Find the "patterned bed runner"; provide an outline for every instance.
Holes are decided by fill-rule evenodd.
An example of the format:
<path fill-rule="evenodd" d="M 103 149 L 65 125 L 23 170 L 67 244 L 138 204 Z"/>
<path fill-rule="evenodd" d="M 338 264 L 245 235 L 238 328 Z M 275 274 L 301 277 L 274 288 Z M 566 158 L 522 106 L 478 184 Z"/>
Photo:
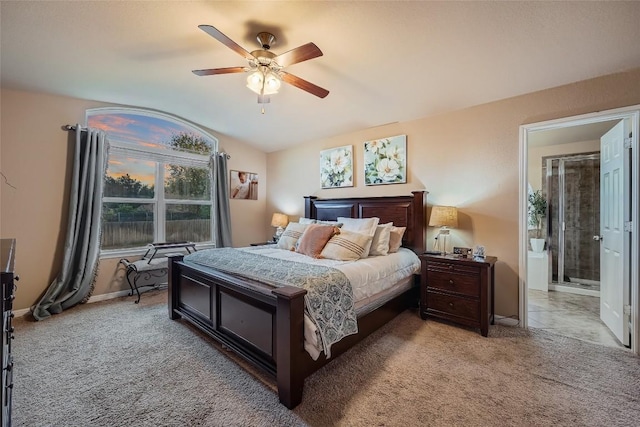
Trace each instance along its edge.
<path fill-rule="evenodd" d="M 278 287 L 289 285 L 307 290 L 305 297 L 305 309 L 316 325 L 321 339 L 324 352 L 328 359 L 331 355 L 330 350 L 332 345 L 346 336 L 357 333 L 357 320 L 354 308 L 352 287 L 348 279 L 341 271 L 334 268 L 274 258 L 231 248 L 219 248 L 199 251 L 185 256 L 183 260 Z"/>

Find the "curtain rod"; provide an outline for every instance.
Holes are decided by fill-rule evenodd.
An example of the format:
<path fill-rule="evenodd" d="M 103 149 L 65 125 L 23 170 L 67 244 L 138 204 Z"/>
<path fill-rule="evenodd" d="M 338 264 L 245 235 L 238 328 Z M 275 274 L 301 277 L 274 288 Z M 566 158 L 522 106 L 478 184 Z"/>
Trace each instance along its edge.
<path fill-rule="evenodd" d="M 67 131 L 74 130 L 74 131 L 76 130 L 76 126 L 75 125 L 71 125 L 67 124 L 62 126 L 62 129 Z M 82 131 L 88 129 L 81 126 L 80 125 L 80 130 Z"/>

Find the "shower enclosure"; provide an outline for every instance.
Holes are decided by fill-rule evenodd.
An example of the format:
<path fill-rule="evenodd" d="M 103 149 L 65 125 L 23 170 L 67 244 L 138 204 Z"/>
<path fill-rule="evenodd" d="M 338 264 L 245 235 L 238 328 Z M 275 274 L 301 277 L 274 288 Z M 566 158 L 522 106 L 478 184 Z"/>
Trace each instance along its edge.
<path fill-rule="evenodd" d="M 597 239 L 600 233 L 600 153 L 586 153 L 575 155 L 566 155 L 559 157 L 546 157 L 543 162 L 543 174 L 546 178 L 546 191 L 548 206 L 548 238 L 552 280 L 549 289 L 598 296 L 600 287 L 600 243 Z"/>

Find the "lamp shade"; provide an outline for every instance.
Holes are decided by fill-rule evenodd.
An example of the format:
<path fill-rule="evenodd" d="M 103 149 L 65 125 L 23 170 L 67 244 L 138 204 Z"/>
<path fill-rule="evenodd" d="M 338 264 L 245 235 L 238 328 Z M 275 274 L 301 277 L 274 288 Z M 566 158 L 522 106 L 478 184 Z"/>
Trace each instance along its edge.
<path fill-rule="evenodd" d="M 283 228 L 287 226 L 288 222 L 288 216 L 282 213 L 274 213 L 272 217 L 271 226 L 274 227 L 281 227 Z"/>
<path fill-rule="evenodd" d="M 457 208 L 449 206 L 434 206 L 432 209 L 430 218 L 428 226 L 441 227 L 445 227 L 456 228 L 458 225 L 458 221 Z"/>

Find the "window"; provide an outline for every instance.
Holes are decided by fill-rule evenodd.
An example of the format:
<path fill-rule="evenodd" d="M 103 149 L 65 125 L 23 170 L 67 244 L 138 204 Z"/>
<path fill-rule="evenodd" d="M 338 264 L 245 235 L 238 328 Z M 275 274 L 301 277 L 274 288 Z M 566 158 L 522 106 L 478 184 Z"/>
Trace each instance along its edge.
<path fill-rule="evenodd" d="M 217 140 L 207 133 L 188 123 L 164 114 L 135 109 L 100 108 L 87 111 L 87 125 L 107 132 L 110 143 L 108 166 L 106 171 L 103 201 L 102 250 L 118 250 L 145 246 L 152 242 L 171 241 L 212 242 L 213 223 L 211 213 L 212 201 L 209 153 L 217 150 Z"/>

